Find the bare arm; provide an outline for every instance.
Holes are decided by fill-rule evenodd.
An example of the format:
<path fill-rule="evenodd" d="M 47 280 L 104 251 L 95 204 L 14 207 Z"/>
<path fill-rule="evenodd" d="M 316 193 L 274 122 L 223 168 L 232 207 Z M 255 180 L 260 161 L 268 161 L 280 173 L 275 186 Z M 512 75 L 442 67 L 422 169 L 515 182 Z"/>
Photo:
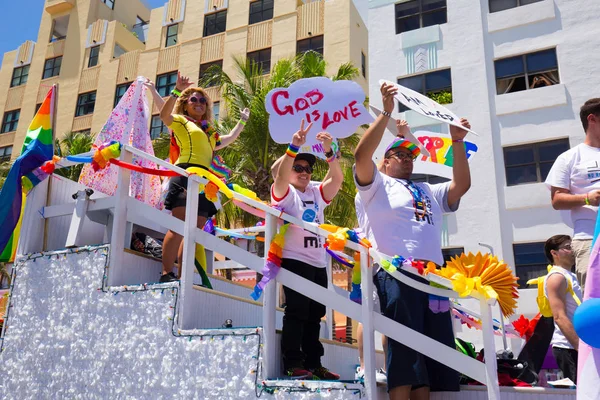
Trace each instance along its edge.
<path fill-rule="evenodd" d="M 551 186 L 551 202 L 554 209 L 559 210 L 568 210 L 586 205 L 586 197 L 588 200 L 590 205 L 594 206 L 598 206 L 600 202 L 600 190 L 594 190 L 586 194 L 573 194 L 567 189 Z"/>
<path fill-rule="evenodd" d="M 332 201 L 340 189 L 344 179 L 342 170 L 338 159 L 334 156 L 333 161 L 329 162 L 329 169 L 322 183 L 322 188 L 324 199 L 328 202 Z M 331 146 L 333 139 L 329 133 L 321 132 L 315 137 L 322 143 L 325 153 L 331 152 Z"/>
<path fill-rule="evenodd" d="M 280 198 L 285 196 L 289 188 L 292 166 L 293 166 L 294 158 L 284 155 L 276 175 L 273 187 L 273 193 L 275 197 Z M 301 147 L 306 141 L 306 136 L 312 126 L 312 122 L 304 129 L 305 120 L 303 119 L 299 130 L 293 135 L 292 144 L 297 147 Z"/>
<path fill-rule="evenodd" d="M 173 112 L 177 99 L 173 96 L 169 96 L 168 100 L 164 103 L 161 109 L 160 113 L 160 117 L 164 124 L 168 127 L 172 125 L 173 121 Z M 176 89 L 181 92 L 190 86 L 189 78 L 185 76 L 180 75 L 178 70 L 178 77 L 176 83 Z"/>
<path fill-rule="evenodd" d="M 469 189 L 471 185 L 470 169 L 467 159 L 465 147 L 462 142 L 468 131 L 450 124 L 450 133 L 453 141 L 461 141 L 459 142 L 453 142 L 452 148 L 453 154 L 453 178 L 450 184 L 448 195 L 448 205 L 450 206 L 457 203 L 460 199 Z M 469 129 L 471 127 L 467 119 L 461 118 L 461 125 Z"/>
<path fill-rule="evenodd" d="M 554 319 L 561 331 L 575 350 L 578 350 L 579 338 L 576 333 L 571 320 L 570 321 L 567 315 L 566 308 L 567 282 L 564 276 L 558 273 L 554 273 L 547 278 L 546 285 L 547 292 L 550 305 Z"/>
<path fill-rule="evenodd" d="M 144 84 L 149 90 L 153 100 L 154 105 L 153 109 L 159 112 L 160 112 L 165 104 L 165 100 L 161 97 L 157 90 L 156 91 L 155 84 L 151 80 L 147 80 Z"/>
<path fill-rule="evenodd" d="M 362 186 L 368 185 L 373 182 L 374 166 L 372 159 L 373 155 L 379 144 L 385 131 L 389 117 L 381 114 L 367 130 L 360 140 L 355 150 L 355 167 L 357 182 Z M 394 86 L 383 84 L 380 90 L 383 98 L 383 106 L 384 112 L 392 113 L 394 105 L 394 96 L 397 92 Z"/>
<path fill-rule="evenodd" d="M 271 167 L 271 172 L 273 179 L 275 179 L 278 173 L 279 167 L 280 169 L 281 164 L 286 156 L 286 154 L 285 154 L 279 158 L 275 161 Z"/>
<path fill-rule="evenodd" d="M 221 149 L 229 145 L 235 141 L 244 128 L 247 121 L 248 121 L 250 113 L 249 109 L 246 108 L 240 112 L 240 120 L 228 135 L 221 136 L 220 138 L 221 144 L 214 149 L 216 150 Z"/>

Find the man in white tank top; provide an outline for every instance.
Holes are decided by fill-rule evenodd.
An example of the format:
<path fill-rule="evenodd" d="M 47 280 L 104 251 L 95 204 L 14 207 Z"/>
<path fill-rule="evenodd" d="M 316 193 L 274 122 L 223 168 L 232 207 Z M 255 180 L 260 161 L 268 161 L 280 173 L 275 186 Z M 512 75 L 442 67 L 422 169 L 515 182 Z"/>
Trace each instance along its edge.
<path fill-rule="evenodd" d="M 547 240 L 545 247 L 546 256 L 553 266 L 550 270 L 544 282 L 544 291 L 549 301 L 554 320 L 555 330 L 551 341 L 552 351 L 559 367 L 565 377 L 571 379 L 575 384 L 577 377 L 577 367 L 579 339 L 572 322 L 575 311 L 578 306 L 574 296 L 581 300 L 583 296 L 576 274 L 571 271 L 575 263 L 575 256 L 571 244 L 571 238 L 567 235 L 556 235 Z M 572 293 L 568 288 L 572 288 Z"/>

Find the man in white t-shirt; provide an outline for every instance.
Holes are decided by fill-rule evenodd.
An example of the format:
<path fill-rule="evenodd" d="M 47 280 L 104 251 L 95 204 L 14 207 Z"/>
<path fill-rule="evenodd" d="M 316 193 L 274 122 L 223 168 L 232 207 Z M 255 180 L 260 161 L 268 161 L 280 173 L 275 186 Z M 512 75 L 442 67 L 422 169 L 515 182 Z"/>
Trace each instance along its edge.
<path fill-rule="evenodd" d="M 553 265 L 544 281 L 544 291 L 548 299 L 554 320 L 555 330 L 551 341 L 552 351 L 559 367 L 565 377 L 571 379 L 575 384 L 577 381 L 577 371 L 579 338 L 573 326 L 572 320 L 576 309 L 583 296 L 576 274 L 571 271 L 575 261 L 571 238 L 567 235 L 555 235 L 545 242 L 545 255 Z"/>
<path fill-rule="evenodd" d="M 304 153 L 298 154 L 298 150 L 306 141 L 306 136 L 312 126 L 312 122 L 305 130 L 303 120 L 299 131 L 295 133 L 285 155 L 279 160 L 271 193 L 272 204 L 282 208 L 284 212 L 304 221 L 318 225 L 324 223 L 324 209 L 333 199 L 341 187 L 343 180 L 343 174 L 338 160 L 331 147 L 333 139 L 327 132 L 318 133 L 316 137 L 322 144 L 329 166 L 329 171 L 322 182 L 310 182 L 316 159 L 314 155 Z M 284 286 L 286 305 L 284 313 L 281 344 L 284 370 L 287 375 L 296 379 L 309 379 L 314 377 L 326 380 L 338 380 L 339 376 L 321 365 L 321 358 L 324 354 L 324 349 L 319 340 L 321 318 L 326 315 L 326 307 L 314 300 Z M 282 263 L 281 267 L 327 288 L 326 253 L 320 238 L 298 226 L 291 224 L 286 234 L 282 254 Z"/>
<path fill-rule="evenodd" d="M 580 111 L 580 117 L 586 136 L 584 142 L 563 153 L 557 158 L 550 171 L 545 182 L 551 188 L 551 199 L 553 208 L 559 210 L 571 210 L 571 217 L 574 229 L 572 245 L 576 260 L 576 272 L 579 281 L 585 289 L 586 277 L 600 198 L 600 97 L 585 102 Z"/>
<path fill-rule="evenodd" d="M 373 155 L 381 140 L 394 106 L 395 87 L 383 84 L 381 88 L 384 110 L 362 137 L 355 151 L 356 162 L 354 172 L 357 189 L 356 207 L 359 224 L 364 233 L 375 249 L 391 256 L 412 257 L 416 260 L 431 261 L 439 265 L 443 264 L 441 245 L 442 213 L 456 211 L 460 199 L 470 188 L 470 173 L 463 141 L 467 131 L 451 125 L 450 132 L 453 142 L 453 178 L 451 182 L 435 185 L 410 182 L 414 161 L 419 153 L 417 146 L 399 136 L 386 150 L 380 173 L 372 161 Z M 429 399 L 429 390 L 459 391 L 458 373 L 389 338 L 388 343 L 387 374 L 389 399 Z M 380 268 L 374 279 L 380 301 L 381 312 L 386 316 L 451 347 L 455 348 L 450 312 L 436 313 L 429 309 L 429 295 L 401 283 Z M 462 118 L 461 123 L 464 127 L 470 128 L 468 121 Z M 424 279 L 414 278 L 425 283 Z"/>

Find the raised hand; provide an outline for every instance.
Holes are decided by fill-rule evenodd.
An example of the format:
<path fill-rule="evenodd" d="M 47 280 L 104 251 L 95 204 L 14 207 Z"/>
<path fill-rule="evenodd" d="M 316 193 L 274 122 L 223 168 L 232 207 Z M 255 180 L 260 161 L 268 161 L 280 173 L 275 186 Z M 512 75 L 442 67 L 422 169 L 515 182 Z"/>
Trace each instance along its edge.
<path fill-rule="evenodd" d="M 468 131 L 459 127 L 452 125 L 450 125 L 450 134 L 452 139 L 455 140 L 462 140 L 467 135 Z M 466 118 L 461 118 L 460 122 L 463 127 L 468 129 L 472 128 L 469 122 Z"/>
<path fill-rule="evenodd" d="M 306 120 L 302 119 L 300 129 L 295 133 L 294 134 L 292 138 L 292 144 L 297 147 L 301 147 L 306 141 L 306 136 L 312 127 L 313 123 L 311 122 L 305 129 L 305 121 Z"/>
<path fill-rule="evenodd" d="M 183 91 L 192 85 L 194 84 L 191 82 L 189 77 L 181 75 L 179 71 L 176 73 L 178 74 L 176 84 L 176 89 L 181 92 Z"/>
<path fill-rule="evenodd" d="M 149 79 L 145 79 L 147 80 L 143 82 L 143 85 L 150 89 L 155 89 L 155 85 L 154 82 Z"/>
<path fill-rule="evenodd" d="M 392 85 L 388 85 L 384 83 L 380 89 L 382 96 L 383 104 L 383 108 L 385 112 L 391 113 L 394 109 L 394 97 L 398 91 L 396 87 Z"/>
<path fill-rule="evenodd" d="M 250 115 L 250 111 L 248 108 L 244 108 L 241 112 L 240 110 L 240 119 L 245 122 L 248 121 Z"/>
<path fill-rule="evenodd" d="M 403 138 L 405 138 L 409 133 L 410 135 L 410 126 L 409 126 L 407 121 L 405 120 L 397 120 L 396 122 L 397 132 L 397 136 Z"/>
<path fill-rule="evenodd" d="M 322 143 L 322 146 L 325 153 L 328 153 L 331 149 L 333 138 L 329 133 L 325 132 L 321 132 L 316 135 L 316 139 Z"/>

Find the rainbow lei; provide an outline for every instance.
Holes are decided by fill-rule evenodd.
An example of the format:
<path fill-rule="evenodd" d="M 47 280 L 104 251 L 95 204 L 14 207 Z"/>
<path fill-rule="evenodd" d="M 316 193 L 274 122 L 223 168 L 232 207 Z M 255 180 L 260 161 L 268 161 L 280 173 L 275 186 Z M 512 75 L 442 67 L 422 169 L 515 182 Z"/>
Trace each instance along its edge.
<path fill-rule="evenodd" d="M 121 153 L 121 149 L 122 145 L 118 142 L 113 140 L 107 143 L 105 143 L 96 148 L 96 152 L 94 154 L 92 158 L 92 167 L 95 172 L 101 169 L 103 169 L 109 164 L 111 159 L 118 158 Z"/>

